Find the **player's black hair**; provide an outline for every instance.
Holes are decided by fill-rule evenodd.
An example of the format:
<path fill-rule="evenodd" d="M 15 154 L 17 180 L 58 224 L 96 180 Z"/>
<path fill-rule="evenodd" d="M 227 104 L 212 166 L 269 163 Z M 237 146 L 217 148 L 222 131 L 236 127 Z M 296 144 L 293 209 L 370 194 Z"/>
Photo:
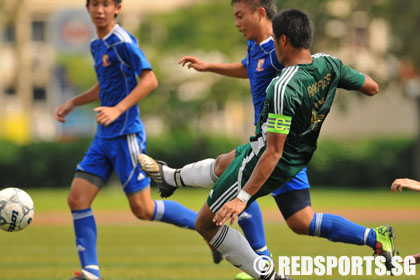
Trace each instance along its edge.
<path fill-rule="evenodd" d="M 286 9 L 279 12 L 272 20 L 273 30 L 276 40 L 278 40 L 283 34 L 289 38 L 293 47 L 298 48 L 302 48 L 309 49 L 312 43 L 313 35 L 313 31 L 312 24 L 309 18 L 303 11 L 296 9 Z"/>
<path fill-rule="evenodd" d="M 275 0 L 231 0 L 231 5 L 234 6 L 237 2 L 241 2 L 242 1 L 246 3 L 250 6 L 253 11 L 255 11 L 257 8 L 262 7 L 266 10 L 267 16 L 270 20 L 274 17 L 277 12 L 277 7 L 275 3 Z"/>
<path fill-rule="evenodd" d="M 113 0 L 116 5 L 121 3 L 123 1 L 121 0 Z M 90 5 L 89 4 L 91 0 L 86 0 L 86 5 Z"/>

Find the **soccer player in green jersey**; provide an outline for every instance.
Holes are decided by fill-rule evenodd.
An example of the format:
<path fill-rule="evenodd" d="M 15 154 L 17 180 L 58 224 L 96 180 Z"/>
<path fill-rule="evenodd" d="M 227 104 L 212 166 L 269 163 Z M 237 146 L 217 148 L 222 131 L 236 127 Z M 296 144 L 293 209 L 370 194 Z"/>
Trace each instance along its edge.
<path fill-rule="evenodd" d="M 331 107 L 337 88 L 356 90 L 370 96 L 375 95 L 378 91 L 378 85 L 368 76 L 360 73 L 346 66 L 338 59 L 322 54 L 311 55 L 310 50 L 312 39 L 312 27 L 308 16 L 297 9 L 286 9 L 273 18 L 273 28 L 277 58 L 286 68 L 272 81 L 267 90 L 267 96 L 256 130 L 256 134 L 229 166 L 216 183 L 207 200 L 200 212 L 196 222 L 196 230 L 225 256 L 227 260 L 255 278 L 268 279 L 281 279 L 270 265 L 259 265 L 261 259 L 251 248 L 240 232 L 224 224 L 228 219 L 232 223 L 236 221 L 239 214 L 255 199 L 268 194 L 291 179 L 308 164 L 316 148 L 316 144 L 320 129 Z M 390 233 L 385 229 L 374 233 L 377 239 L 383 238 L 387 242 L 368 242 L 378 254 L 384 255 L 388 264 L 395 251 Z M 371 230 L 365 238 L 372 239 Z M 375 247 L 378 243 L 381 247 Z"/>

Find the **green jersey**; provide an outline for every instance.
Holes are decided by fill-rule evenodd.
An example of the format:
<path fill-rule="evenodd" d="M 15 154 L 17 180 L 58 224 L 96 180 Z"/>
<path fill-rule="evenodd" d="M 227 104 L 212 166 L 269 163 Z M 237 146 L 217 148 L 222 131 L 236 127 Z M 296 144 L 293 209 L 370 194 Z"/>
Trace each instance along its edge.
<path fill-rule="evenodd" d="M 259 158 L 265 149 L 267 132 L 287 134 L 282 156 L 271 176 L 275 178 L 293 177 L 303 168 L 307 165 L 316 149 L 316 144 L 322 124 L 330 110 L 337 88 L 343 88 L 349 90 L 356 90 L 361 88 L 365 80 L 365 76 L 343 64 L 339 59 L 323 54 L 312 55 L 313 60 L 312 64 L 299 64 L 285 68 L 278 76 L 274 78 L 267 89 L 267 94 L 263 109 L 256 127 L 256 136 L 251 137 L 251 146 L 254 153 Z"/>

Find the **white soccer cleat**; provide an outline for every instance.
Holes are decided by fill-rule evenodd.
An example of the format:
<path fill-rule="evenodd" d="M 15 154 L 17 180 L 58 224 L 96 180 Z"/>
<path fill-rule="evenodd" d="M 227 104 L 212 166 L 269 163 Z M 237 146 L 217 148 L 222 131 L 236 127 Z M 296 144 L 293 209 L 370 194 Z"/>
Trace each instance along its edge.
<path fill-rule="evenodd" d="M 139 154 L 137 158 L 141 169 L 157 184 L 159 193 L 162 198 L 166 198 L 172 195 L 178 187 L 171 185 L 167 183 L 164 177 L 164 172 L 162 166 L 167 166 L 166 162 L 161 161 L 157 161 L 145 154 Z"/>

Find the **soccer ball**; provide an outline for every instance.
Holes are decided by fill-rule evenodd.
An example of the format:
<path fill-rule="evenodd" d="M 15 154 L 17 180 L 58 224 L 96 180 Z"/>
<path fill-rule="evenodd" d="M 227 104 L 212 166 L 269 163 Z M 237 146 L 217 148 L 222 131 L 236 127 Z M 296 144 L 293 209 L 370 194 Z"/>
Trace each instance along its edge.
<path fill-rule="evenodd" d="M 34 204 L 30 196 L 24 191 L 18 188 L 7 188 L 0 191 L 0 227 L 2 230 L 10 232 L 19 231 L 27 227 L 31 222 L 34 216 Z"/>

